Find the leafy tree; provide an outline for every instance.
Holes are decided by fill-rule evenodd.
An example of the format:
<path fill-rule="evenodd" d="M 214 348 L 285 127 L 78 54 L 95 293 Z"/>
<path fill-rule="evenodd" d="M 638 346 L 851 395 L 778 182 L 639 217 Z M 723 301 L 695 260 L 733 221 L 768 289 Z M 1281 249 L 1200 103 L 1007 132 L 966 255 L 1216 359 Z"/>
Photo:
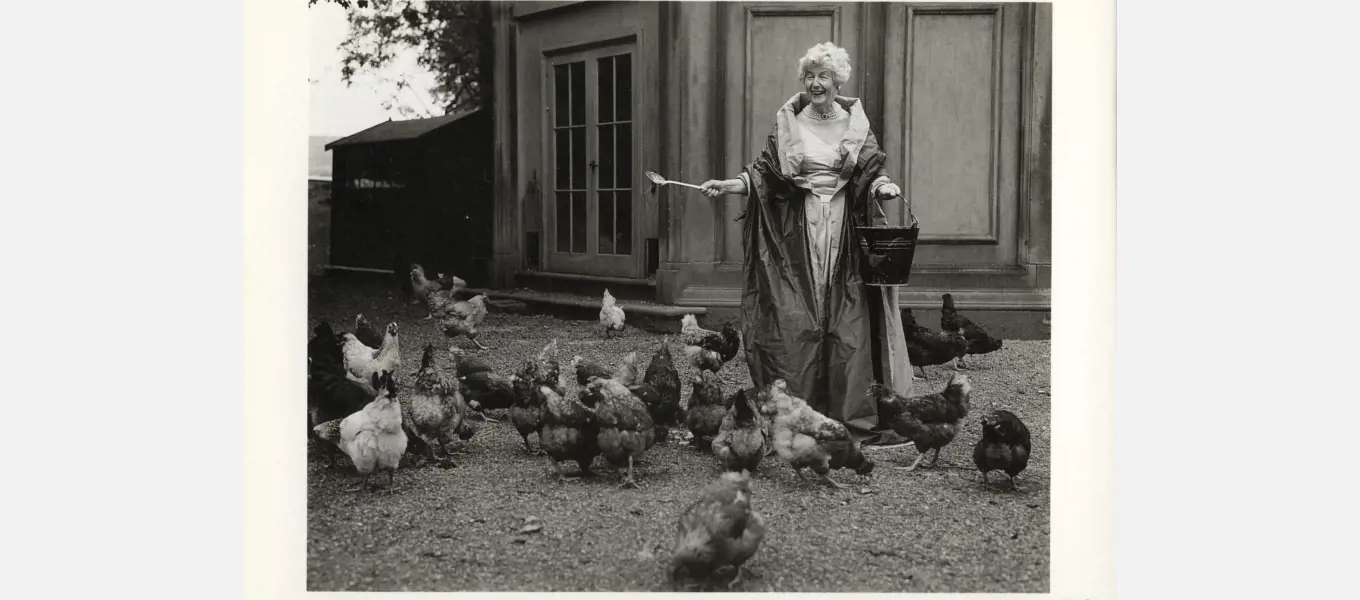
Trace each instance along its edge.
<path fill-rule="evenodd" d="M 434 74 L 436 82 L 429 92 L 436 106 L 446 113 L 462 108 L 486 106 L 490 103 L 493 50 L 490 1 L 355 0 L 327 0 L 348 10 L 349 36 L 340 46 L 343 53 L 341 76 L 345 84 L 352 84 L 356 76 L 366 73 L 375 73 L 392 63 L 394 58 L 412 52 L 416 54 L 417 64 Z M 427 106 L 423 111 L 401 104 L 397 109 L 408 115 L 433 112 Z M 395 82 L 399 92 L 411 85 L 400 76 Z M 310 7 L 319 0 L 309 0 Z"/>

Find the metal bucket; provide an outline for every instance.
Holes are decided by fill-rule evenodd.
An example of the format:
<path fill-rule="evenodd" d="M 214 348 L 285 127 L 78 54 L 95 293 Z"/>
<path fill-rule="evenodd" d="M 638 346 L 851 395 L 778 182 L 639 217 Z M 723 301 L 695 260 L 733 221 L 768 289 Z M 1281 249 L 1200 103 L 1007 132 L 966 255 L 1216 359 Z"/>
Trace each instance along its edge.
<path fill-rule="evenodd" d="M 919 233 L 919 222 L 911 212 L 911 206 L 907 204 L 911 226 L 875 226 L 861 227 L 857 229 L 861 250 L 864 255 L 864 269 L 865 284 L 873 286 L 905 286 L 908 282 L 913 261 Z M 875 201 L 881 215 L 882 207 Z"/>

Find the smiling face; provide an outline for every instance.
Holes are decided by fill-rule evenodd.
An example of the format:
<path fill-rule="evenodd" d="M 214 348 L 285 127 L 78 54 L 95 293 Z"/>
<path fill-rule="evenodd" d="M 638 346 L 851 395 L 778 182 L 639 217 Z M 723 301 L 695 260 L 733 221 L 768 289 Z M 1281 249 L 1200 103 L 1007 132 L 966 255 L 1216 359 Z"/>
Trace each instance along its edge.
<path fill-rule="evenodd" d="M 834 79 L 834 72 L 829 68 L 813 66 L 804 71 L 802 78 L 802 82 L 810 98 L 815 109 L 819 112 L 830 112 L 834 97 L 839 93 L 839 88 Z"/>

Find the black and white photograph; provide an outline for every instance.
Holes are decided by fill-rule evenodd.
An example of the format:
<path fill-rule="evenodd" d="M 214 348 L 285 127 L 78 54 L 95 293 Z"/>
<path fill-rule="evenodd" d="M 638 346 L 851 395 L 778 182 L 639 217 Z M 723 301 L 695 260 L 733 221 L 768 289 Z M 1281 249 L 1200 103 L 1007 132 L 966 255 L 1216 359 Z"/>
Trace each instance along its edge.
<path fill-rule="evenodd" d="M 307 591 L 1046 593 L 1052 589 L 1053 454 L 1053 269 L 1054 121 L 1054 6 L 1048 3 L 756 2 L 517 2 L 309 0 L 306 359 L 306 559 Z"/>

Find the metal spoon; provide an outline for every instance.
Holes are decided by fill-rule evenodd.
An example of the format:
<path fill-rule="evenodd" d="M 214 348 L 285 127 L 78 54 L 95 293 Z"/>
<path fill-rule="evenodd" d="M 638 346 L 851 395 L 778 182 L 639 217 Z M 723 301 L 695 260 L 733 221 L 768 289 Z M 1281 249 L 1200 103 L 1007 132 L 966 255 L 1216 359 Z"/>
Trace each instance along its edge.
<path fill-rule="evenodd" d="M 700 190 L 704 190 L 701 186 L 675 181 L 670 181 L 655 172 L 647 171 L 645 174 L 647 178 L 655 184 L 661 186 L 672 184 L 680 185 Z"/>

